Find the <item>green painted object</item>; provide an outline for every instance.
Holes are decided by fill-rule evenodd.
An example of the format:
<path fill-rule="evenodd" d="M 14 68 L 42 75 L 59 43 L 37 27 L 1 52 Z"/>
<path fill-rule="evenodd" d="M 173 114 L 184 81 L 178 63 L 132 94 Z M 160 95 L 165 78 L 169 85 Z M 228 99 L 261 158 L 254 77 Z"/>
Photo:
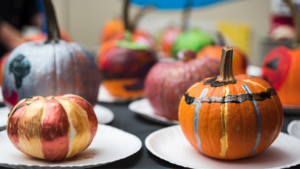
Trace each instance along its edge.
<path fill-rule="evenodd" d="M 213 45 L 214 43 L 214 39 L 208 34 L 202 31 L 200 31 L 196 29 L 192 30 L 186 31 L 180 34 L 178 38 L 177 38 L 173 47 L 173 57 L 176 57 L 178 52 L 182 50 L 191 50 L 195 52 L 197 52 L 204 47 L 208 45 Z"/>

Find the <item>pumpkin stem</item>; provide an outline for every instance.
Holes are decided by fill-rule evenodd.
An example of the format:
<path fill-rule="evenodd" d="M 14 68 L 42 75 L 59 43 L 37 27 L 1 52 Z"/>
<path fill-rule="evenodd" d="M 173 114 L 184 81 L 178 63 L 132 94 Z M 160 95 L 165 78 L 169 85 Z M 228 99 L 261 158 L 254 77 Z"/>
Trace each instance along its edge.
<path fill-rule="evenodd" d="M 132 30 L 133 32 L 136 28 L 141 18 L 147 14 L 155 10 L 156 9 L 155 6 L 151 5 L 144 7 L 138 11 L 139 12 L 135 15 L 132 26 Z"/>
<path fill-rule="evenodd" d="M 47 24 L 47 39 L 45 43 L 49 43 L 53 40 L 56 42 L 54 43 L 59 43 L 60 37 L 60 33 L 58 24 L 54 8 L 52 3 L 51 0 L 43 0 L 43 3 L 45 11 Z"/>
<path fill-rule="evenodd" d="M 284 1 L 290 9 L 293 20 L 295 27 L 295 32 L 296 34 L 294 42 L 294 47 L 296 48 L 300 47 L 300 15 L 298 11 L 297 5 L 295 4 L 290 0 L 284 0 Z"/>
<path fill-rule="evenodd" d="M 125 30 L 130 31 L 128 32 L 132 32 L 132 27 L 129 20 L 129 16 L 127 15 L 129 15 L 130 1 L 131 0 L 124 0 L 123 11 L 123 19 Z"/>
<path fill-rule="evenodd" d="M 229 46 L 226 46 L 222 48 L 222 54 L 220 68 L 220 76 L 219 81 L 222 82 L 234 82 L 237 80 L 234 77 L 232 69 L 232 63 L 233 51 L 233 47 Z"/>
<path fill-rule="evenodd" d="M 187 0 L 186 3 L 186 5 L 183 12 L 182 19 L 182 24 L 181 22 L 182 26 L 181 24 L 182 31 L 186 31 L 188 27 L 188 21 L 190 17 L 192 9 L 192 0 Z"/>

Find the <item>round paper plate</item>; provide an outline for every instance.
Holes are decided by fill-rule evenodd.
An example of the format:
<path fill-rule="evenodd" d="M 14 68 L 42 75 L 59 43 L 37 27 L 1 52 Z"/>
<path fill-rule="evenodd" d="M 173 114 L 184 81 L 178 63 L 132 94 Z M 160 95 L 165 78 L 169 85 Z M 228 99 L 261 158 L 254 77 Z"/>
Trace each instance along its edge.
<path fill-rule="evenodd" d="M 103 85 L 100 85 L 99 89 L 98 100 L 99 102 L 110 103 L 119 103 L 131 101 L 139 99 L 141 97 L 133 98 L 127 98 L 115 97 L 111 95 Z"/>
<path fill-rule="evenodd" d="M 295 120 L 291 122 L 290 123 L 288 126 L 287 130 L 289 134 L 299 139 L 300 139 L 300 122 L 299 120 Z"/>
<path fill-rule="evenodd" d="M 280 133 L 278 137 L 272 145 L 267 149 L 261 153 L 253 157 L 237 160 L 228 161 L 224 160 L 219 160 L 208 157 L 202 154 L 192 147 L 185 137 L 179 125 L 162 129 L 152 133 L 146 138 L 145 143 L 148 150 L 158 157 L 171 163 L 181 166 L 191 168 L 203 168 L 208 169 L 213 168 L 217 168 L 242 169 L 265 168 L 272 168 L 277 169 L 282 168 L 286 168 L 300 164 L 300 140 L 286 134 Z"/>
<path fill-rule="evenodd" d="M 95 105 L 94 108 L 94 110 L 98 120 L 98 123 L 103 124 L 107 124 L 113 121 L 114 117 L 114 116 L 113 112 L 109 109 L 99 105 Z M 8 115 L 10 111 L 7 107 L 4 107 L 0 108 L 0 130 L 2 130 L 6 129 L 7 122 L 8 118 Z"/>
<path fill-rule="evenodd" d="M 73 157 L 69 159 L 64 160 L 60 162 L 48 162 L 44 160 L 37 159 L 24 154 L 15 148 L 8 138 L 6 130 L 0 132 L 0 166 L 18 168 L 27 168 L 31 169 L 42 168 L 89 168 L 107 164 L 111 163 L 118 160 L 123 159 L 139 151 L 142 145 L 140 139 L 133 135 L 129 133 L 123 131 L 116 128 L 104 125 L 98 125 L 98 129 L 95 137 L 91 145 L 87 149 Z"/>
<path fill-rule="evenodd" d="M 150 120 L 156 122 L 169 125 L 179 124 L 179 121 L 167 119 L 167 118 L 154 114 L 154 111 L 149 102 L 148 99 L 143 99 L 135 101 L 131 103 L 130 102 L 128 109 L 140 115 L 145 118 Z"/>

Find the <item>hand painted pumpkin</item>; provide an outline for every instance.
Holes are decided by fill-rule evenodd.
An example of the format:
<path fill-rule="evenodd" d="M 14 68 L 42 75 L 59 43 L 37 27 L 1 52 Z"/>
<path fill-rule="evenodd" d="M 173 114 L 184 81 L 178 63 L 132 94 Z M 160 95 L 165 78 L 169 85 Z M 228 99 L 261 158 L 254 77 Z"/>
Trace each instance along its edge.
<path fill-rule="evenodd" d="M 280 133 L 283 121 L 283 109 L 279 97 L 276 92 L 268 82 L 260 78 L 246 75 L 241 75 L 233 76 L 232 69 L 232 59 L 233 51 L 232 47 L 227 46 L 223 48 L 220 70 L 220 76 L 208 78 L 198 82 L 188 89 L 180 101 L 179 110 L 179 119 L 182 130 L 185 136 L 192 146 L 200 152 L 206 155 L 214 158 L 230 160 L 244 158 L 256 155 L 263 151 L 271 145 Z"/>
<path fill-rule="evenodd" d="M 124 11 L 127 11 L 124 15 L 125 27 L 127 31 L 125 33 L 125 39 L 114 39 L 106 42 L 102 44 L 99 50 L 97 57 L 97 62 L 99 70 L 103 74 L 104 78 L 103 84 L 111 95 L 116 97 L 125 98 L 136 98 L 144 96 L 144 80 L 146 75 L 150 69 L 157 61 L 156 56 L 153 50 L 145 45 L 137 43 L 132 40 L 132 26 L 128 23 L 128 9 L 130 2 L 129 0 L 125 0 L 124 7 Z"/>
<path fill-rule="evenodd" d="M 11 111 L 8 118 L 7 133 L 10 140 L 17 149 L 26 154 L 34 157 L 51 161 L 60 161 L 72 157 L 87 148 L 91 143 L 97 131 L 98 123 L 95 113 L 91 104 L 81 97 L 74 95 L 66 95 L 57 97 L 51 96 L 45 98 L 43 97 L 37 96 L 21 100 Z"/>
<path fill-rule="evenodd" d="M 2 86 L 3 77 L 5 65 L 8 57 L 9 57 L 10 53 L 11 52 L 7 52 L 0 60 L 0 85 Z"/>
<path fill-rule="evenodd" d="M 296 5 L 290 1 L 286 1 L 288 4 L 290 6 L 296 27 L 296 31 L 297 35 L 295 39 L 295 49 L 289 49 L 283 46 L 278 47 L 274 49 L 269 53 L 268 53 L 263 62 L 262 67 L 262 77 L 270 83 L 278 93 L 284 107 L 293 107 L 300 108 L 300 89 L 299 91 L 300 82 L 298 79 L 298 75 L 300 75 L 300 71 L 298 67 L 299 66 L 300 58 L 299 59 L 300 51 L 300 16 L 297 9 Z"/>
<path fill-rule="evenodd" d="M 247 65 L 247 61 L 246 57 L 241 51 L 236 48 L 234 48 L 233 51 L 233 72 L 234 75 L 242 74 L 246 74 Z M 205 47 L 197 53 L 197 57 L 207 57 L 214 58 L 220 60 L 221 60 L 222 48 L 222 46 L 207 46 Z"/>
<path fill-rule="evenodd" d="M 155 114 L 165 117 L 169 119 L 178 120 L 178 107 L 181 97 L 188 88 L 195 83 L 202 80 L 207 77 L 216 76 L 219 72 L 219 61 L 214 59 L 204 57 L 202 58 L 195 58 L 196 54 L 192 51 L 181 51 L 178 55 L 180 61 L 170 62 L 164 62 L 158 63 L 152 68 L 147 76 L 145 84 L 145 90 L 146 96 L 154 110 Z"/>
<path fill-rule="evenodd" d="M 94 58 L 86 49 L 75 43 L 68 43 L 60 39 L 59 31 L 56 20 L 55 14 L 50 0 L 44 0 L 47 16 L 48 38 L 45 42 L 40 41 L 24 43 L 13 50 L 7 60 L 5 67 L 2 84 L 4 101 L 8 107 L 14 106 L 19 100 L 36 95 L 44 96 L 53 95 L 61 95 L 71 93 L 78 95 L 89 101 L 92 105 L 96 105 L 100 81 L 100 77 L 99 72 L 95 63 Z"/>

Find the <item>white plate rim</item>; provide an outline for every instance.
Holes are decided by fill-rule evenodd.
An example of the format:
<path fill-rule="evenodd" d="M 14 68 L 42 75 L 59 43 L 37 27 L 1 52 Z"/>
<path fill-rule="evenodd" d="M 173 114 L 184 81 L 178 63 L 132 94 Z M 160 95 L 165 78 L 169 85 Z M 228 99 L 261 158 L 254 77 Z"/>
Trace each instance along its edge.
<path fill-rule="evenodd" d="M 292 132 L 292 128 L 295 124 L 300 122 L 300 120 L 292 120 L 294 121 L 290 122 L 287 128 L 287 130 L 288 134 L 289 134 L 294 137 L 295 137 Z"/>
<path fill-rule="evenodd" d="M 138 141 L 138 148 L 133 153 L 129 154 L 126 156 L 119 158 L 115 160 L 108 161 L 104 163 L 93 163 L 86 165 L 64 165 L 62 166 L 58 164 L 56 165 L 47 165 L 21 164 L 12 164 L 0 163 L 0 166 L 12 168 L 31 168 L 29 167 L 35 168 L 39 168 L 43 169 L 50 168 L 60 168 L 64 169 L 71 168 L 89 168 L 101 166 L 105 165 L 121 160 L 129 157 L 133 155 L 139 151 L 142 147 L 142 141 L 136 136 L 130 133 L 114 127 L 102 124 L 98 124 L 98 128 L 102 126 L 102 127 L 106 127 L 114 129 L 124 133 L 125 134 L 129 135 Z M 0 133 L 5 132 L 7 131 L 5 130 L 1 131 L 0 132 Z M 21 151 L 20 153 L 22 153 Z"/>
<path fill-rule="evenodd" d="M 168 119 L 164 117 L 160 116 L 157 115 L 153 113 L 154 114 L 145 113 L 136 109 L 137 106 L 142 103 L 147 101 L 148 102 L 149 102 L 147 98 L 142 98 L 144 99 L 137 100 L 130 103 L 128 107 L 129 109 L 130 110 L 139 115 L 145 118 L 146 119 L 159 123 L 163 124 L 172 125 L 178 125 L 179 123 L 179 121 Z M 150 103 L 149 106 L 151 106 Z"/>
<path fill-rule="evenodd" d="M 154 150 L 150 144 L 151 139 L 158 133 L 162 132 L 166 130 L 169 130 L 173 128 L 177 128 L 181 130 L 181 126 L 179 125 L 173 125 L 175 126 L 170 126 L 153 132 L 146 137 L 145 141 L 145 145 L 148 150 L 153 154 L 161 159 L 170 163 L 173 164 L 183 167 L 188 168 L 194 168 L 194 166 L 183 166 L 183 165 L 176 162 L 166 157 L 164 157 Z M 285 165 L 286 166 L 282 166 L 271 168 L 268 169 L 274 169 L 289 168 L 300 164 L 300 158 L 299 160 L 293 163 Z M 279 133 L 282 134 L 288 137 L 292 137 L 293 139 L 297 139 L 285 133 L 281 132 Z"/>

